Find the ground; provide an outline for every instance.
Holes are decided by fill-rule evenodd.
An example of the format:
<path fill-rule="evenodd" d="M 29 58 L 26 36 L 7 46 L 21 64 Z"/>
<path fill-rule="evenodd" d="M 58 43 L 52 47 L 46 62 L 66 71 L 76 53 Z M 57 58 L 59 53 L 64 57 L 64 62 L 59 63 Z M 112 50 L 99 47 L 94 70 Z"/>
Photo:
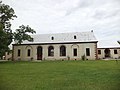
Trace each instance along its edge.
<path fill-rule="evenodd" d="M 120 90 L 120 61 L 116 62 L 115 60 L 110 61 L 106 61 L 99 60 L 95 61 L 51 61 L 33 62 L 13 62 L 9 61 L 5 62 L 0 62 L 0 90 Z"/>

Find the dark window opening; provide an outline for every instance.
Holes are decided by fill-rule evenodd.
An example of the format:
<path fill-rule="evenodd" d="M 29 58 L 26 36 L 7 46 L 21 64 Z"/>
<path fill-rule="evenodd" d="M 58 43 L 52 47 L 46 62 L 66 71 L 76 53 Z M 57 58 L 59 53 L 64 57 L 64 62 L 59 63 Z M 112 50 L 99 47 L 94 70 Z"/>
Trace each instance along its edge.
<path fill-rule="evenodd" d="M 27 54 L 27 56 L 30 56 L 30 52 L 31 54 L 30 49 L 28 49 Z"/>
<path fill-rule="evenodd" d="M 51 37 L 51 40 L 54 40 L 54 37 Z"/>
<path fill-rule="evenodd" d="M 101 54 L 101 50 L 98 50 L 98 54 Z"/>
<path fill-rule="evenodd" d="M 18 56 L 20 56 L 20 49 L 18 49 Z"/>
<path fill-rule="evenodd" d="M 38 46 L 37 49 L 37 60 L 42 60 L 42 58 L 43 48 L 40 46 Z"/>
<path fill-rule="evenodd" d="M 110 50 L 111 49 L 107 48 L 104 50 L 105 56 L 106 57 L 110 57 L 111 55 L 110 54 Z"/>
<path fill-rule="evenodd" d="M 53 46 L 49 46 L 48 49 L 48 56 L 54 56 L 54 47 Z"/>
<path fill-rule="evenodd" d="M 114 49 L 114 54 L 118 54 L 116 49 L 115 51 Z"/>
<path fill-rule="evenodd" d="M 77 56 L 77 49 L 73 49 L 73 52 L 74 56 Z"/>
<path fill-rule="evenodd" d="M 60 49 L 60 56 L 66 56 L 66 47 L 65 46 L 61 46 Z"/>
<path fill-rule="evenodd" d="M 86 48 L 86 56 L 90 56 L 90 48 Z"/>
<path fill-rule="evenodd" d="M 75 39 L 78 37 L 74 36 L 74 40 Z"/>

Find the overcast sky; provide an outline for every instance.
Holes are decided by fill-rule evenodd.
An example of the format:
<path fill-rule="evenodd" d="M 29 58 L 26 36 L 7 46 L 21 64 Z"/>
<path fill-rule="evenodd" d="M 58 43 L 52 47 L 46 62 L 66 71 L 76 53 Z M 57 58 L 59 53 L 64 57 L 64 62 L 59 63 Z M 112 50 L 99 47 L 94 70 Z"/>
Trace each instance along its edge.
<path fill-rule="evenodd" d="M 18 17 L 14 20 L 12 22 L 12 29 L 15 30 L 19 26 L 23 24 L 25 25 L 29 25 L 31 27 L 35 30 L 36 30 L 37 34 L 52 33 L 57 33 L 76 32 L 84 32 L 93 30 L 97 39 L 100 40 L 120 40 L 120 0 L 3 0 L 3 3 L 10 5 L 15 11 L 15 12 Z"/>

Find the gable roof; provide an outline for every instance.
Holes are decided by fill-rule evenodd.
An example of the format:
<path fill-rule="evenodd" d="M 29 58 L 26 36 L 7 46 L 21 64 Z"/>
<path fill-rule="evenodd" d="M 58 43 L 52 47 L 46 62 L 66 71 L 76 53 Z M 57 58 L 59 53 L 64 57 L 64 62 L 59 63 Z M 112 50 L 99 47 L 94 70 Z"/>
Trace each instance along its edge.
<path fill-rule="evenodd" d="M 116 41 L 112 40 L 102 40 L 97 43 L 98 44 L 98 48 L 120 48 L 120 44 Z"/>
<path fill-rule="evenodd" d="M 41 34 L 31 35 L 34 39 L 34 41 L 33 42 L 25 41 L 21 44 L 30 44 L 37 43 L 35 44 L 40 43 L 60 43 L 75 42 L 97 42 L 96 38 L 95 37 L 93 32 L 75 32 L 73 33 L 63 33 L 49 34 Z"/>

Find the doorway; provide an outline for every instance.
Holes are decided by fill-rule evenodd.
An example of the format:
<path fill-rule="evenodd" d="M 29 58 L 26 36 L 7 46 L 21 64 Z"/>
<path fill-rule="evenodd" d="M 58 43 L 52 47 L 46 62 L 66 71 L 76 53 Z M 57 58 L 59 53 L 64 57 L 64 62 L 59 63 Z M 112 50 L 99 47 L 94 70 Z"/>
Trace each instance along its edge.
<path fill-rule="evenodd" d="M 104 51 L 105 55 L 105 58 L 109 58 L 110 56 L 110 49 L 108 48 L 107 47 Z"/>
<path fill-rule="evenodd" d="M 37 60 L 42 60 L 42 48 L 43 47 L 39 46 L 37 48 Z"/>

